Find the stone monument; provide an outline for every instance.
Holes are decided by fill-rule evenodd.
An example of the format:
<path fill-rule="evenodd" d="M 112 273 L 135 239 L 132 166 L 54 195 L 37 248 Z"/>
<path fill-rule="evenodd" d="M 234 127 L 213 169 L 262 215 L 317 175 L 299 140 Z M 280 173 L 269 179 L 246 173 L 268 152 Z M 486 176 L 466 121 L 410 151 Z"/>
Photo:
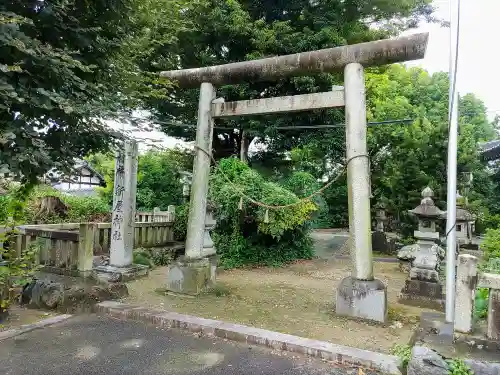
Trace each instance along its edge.
<path fill-rule="evenodd" d="M 190 191 L 192 179 L 192 172 L 183 171 L 181 173 L 180 171 L 181 177 L 180 181 L 182 185 L 182 188 L 183 202 L 189 202 Z"/>
<path fill-rule="evenodd" d="M 128 140 L 124 142 L 124 150 L 120 150 L 116 153 L 111 230 L 110 256 L 109 265 L 98 265 L 94 268 L 97 278 L 112 281 L 124 281 L 132 279 L 139 276 L 147 275 L 149 267 L 133 264 L 134 229 L 135 223 L 138 156 L 138 149 L 137 142 L 133 140 Z"/>
<path fill-rule="evenodd" d="M 439 234 L 436 230 L 436 221 L 442 217 L 443 213 L 434 203 L 433 198 L 433 192 L 430 187 L 426 187 L 422 192 L 422 199 L 420 205 L 409 212 L 418 218 L 418 230 L 414 231 L 414 236 L 417 240 L 417 243 L 405 246 L 398 252 L 398 258 L 403 261 L 410 262 L 410 269 L 409 276 L 399 296 L 399 302 L 407 304 L 442 309 L 444 304 L 443 286 L 439 278 L 438 273 L 441 261 L 445 258 L 445 250 L 438 245 L 439 238 Z"/>
<path fill-rule="evenodd" d="M 380 232 L 384 232 L 385 230 L 385 223 L 387 222 L 386 209 L 385 204 L 381 202 L 379 202 L 379 203 L 375 205 L 376 211 L 375 217 L 376 223 L 376 231 Z"/>
<path fill-rule="evenodd" d="M 372 232 L 372 248 L 374 252 L 389 253 L 391 249 L 390 250 L 390 245 L 387 239 L 387 235 L 384 231 L 387 218 L 384 204 L 380 202 L 375 206 L 376 210 L 375 219 L 376 222 L 375 227 L 375 231 Z"/>

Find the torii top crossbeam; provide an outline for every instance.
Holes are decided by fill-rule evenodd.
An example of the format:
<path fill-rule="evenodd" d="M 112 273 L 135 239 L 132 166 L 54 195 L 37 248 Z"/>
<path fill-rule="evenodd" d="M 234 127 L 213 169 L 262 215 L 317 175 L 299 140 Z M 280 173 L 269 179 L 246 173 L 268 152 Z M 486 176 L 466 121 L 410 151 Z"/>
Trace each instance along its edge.
<path fill-rule="evenodd" d="M 318 74 L 316 73 L 341 71 L 348 63 L 359 63 L 365 66 L 376 66 L 424 58 L 428 39 L 428 33 L 421 33 L 394 39 L 389 39 L 306 52 L 262 59 L 200 68 L 166 71 L 160 73 L 161 76 L 173 80 L 182 88 L 198 87 L 202 82 L 209 82 L 217 86 L 228 84 L 235 84 L 247 81 L 255 81 L 274 80 L 285 77 Z"/>

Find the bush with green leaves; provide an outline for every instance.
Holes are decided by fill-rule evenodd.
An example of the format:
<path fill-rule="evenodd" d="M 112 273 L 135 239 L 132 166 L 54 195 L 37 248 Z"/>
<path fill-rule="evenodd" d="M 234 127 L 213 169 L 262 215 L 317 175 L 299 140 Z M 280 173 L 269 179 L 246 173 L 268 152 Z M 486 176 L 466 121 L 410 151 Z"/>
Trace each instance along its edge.
<path fill-rule="evenodd" d="M 406 369 L 408 366 L 408 364 L 411 359 L 412 351 L 412 347 L 409 345 L 403 345 L 395 344 L 391 349 L 391 353 L 401 359 L 403 369 Z"/>
<path fill-rule="evenodd" d="M 278 265 L 298 259 L 306 259 L 313 257 L 312 241 L 310 237 L 310 223 L 311 215 L 318 209 L 313 201 L 300 201 L 295 193 L 276 183 L 267 181 L 259 174 L 246 164 L 235 158 L 229 158 L 220 160 L 219 167 L 211 174 L 210 193 L 210 198 L 216 209 L 217 225 L 212 236 L 223 266 L 228 268 L 249 265 Z M 241 202 L 241 192 L 252 199 L 270 206 L 296 204 L 293 206 L 280 209 L 271 209 L 253 204 L 245 196 Z"/>
<path fill-rule="evenodd" d="M 0 220 L 7 220 L 9 207 L 15 211 L 15 219 L 18 224 L 27 224 L 34 223 L 35 217 L 39 209 L 38 204 L 43 197 L 52 196 L 58 197 L 68 208 L 66 217 L 54 216 L 37 218 L 37 221 L 42 224 L 47 223 L 76 222 L 82 222 L 105 221 L 110 214 L 110 206 L 102 198 L 89 196 L 84 197 L 72 196 L 61 192 L 49 186 L 43 185 L 38 185 L 28 192 L 23 192 L 21 187 L 11 187 L 7 194 L 0 197 Z"/>
<path fill-rule="evenodd" d="M 488 314 L 488 307 L 489 289 L 485 288 L 480 288 L 478 289 L 477 289 L 475 294 L 474 309 L 474 318 L 477 320 L 481 320 L 486 319 L 486 318 Z"/>
<path fill-rule="evenodd" d="M 480 247 L 484 252 L 484 260 L 479 266 L 479 271 L 496 274 L 500 274 L 500 229 L 488 229 L 484 240 Z M 487 318 L 488 312 L 488 308 L 489 290 L 486 288 L 480 288 L 476 291 L 475 298 L 475 302 L 474 317 L 479 320 Z"/>
<path fill-rule="evenodd" d="M 6 311 L 12 302 L 12 299 L 16 298 L 20 288 L 29 282 L 38 267 L 36 260 L 39 249 L 38 245 L 34 243 L 19 256 L 14 248 L 10 247 L 6 244 L 0 248 L 0 259 L 5 260 L 0 265 L 0 315 Z M 5 241 L 9 232 L 0 235 L 0 242 Z"/>
<path fill-rule="evenodd" d="M 146 249 L 135 249 L 133 252 L 133 263 L 143 265 L 148 267 L 152 269 L 155 264 L 153 259 L 152 259 L 150 251 Z"/>
<path fill-rule="evenodd" d="M 290 190 L 300 198 L 307 197 L 316 192 L 322 187 L 321 183 L 309 173 L 300 171 L 298 171 L 291 174 L 284 182 L 284 187 Z M 312 214 L 311 224 L 313 228 L 330 228 L 331 222 L 329 212 L 329 207 L 324 196 L 322 194 L 318 194 L 311 198 L 318 208 L 317 211 Z"/>
<path fill-rule="evenodd" d="M 138 161 L 138 171 L 136 205 L 138 210 L 150 211 L 157 207 L 162 210 L 166 211 L 169 205 L 179 205 L 182 201 L 182 188 L 180 171 L 192 169 L 193 154 L 189 151 L 175 148 L 164 151 L 151 150 L 139 156 Z M 104 175 L 107 186 L 98 190 L 100 194 L 109 204 L 112 204 L 113 194 L 114 172 L 114 160 L 112 155 L 107 155 L 97 154 L 88 158 L 95 168 Z"/>
<path fill-rule="evenodd" d="M 173 260 L 175 256 L 175 253 L 170 250 L 172 249 L 164 248 L 152 248 L 150 249 L 151 259 L 155 266 L 165 266 L 170 264 Z"/>
<path fill-rule="evenodd" d="M 185 203 L 176 208 L 175 219 L 173 226 L 174 238 L 177 241 L 185 241 L 187 230 L 187 225 L 189 209 L 189 203 Z"/>
<path fill-rule="evenodd" d="M 466 365 L 464 361 L 460 359 L 453 359 L 447 361 L 448 367 L 448 373 L 451 375 L 474 375 L 474 374 L 470 367 Z"/>
<path fill-rule="evenodd" d="M 484 240 L 481 245 L 481 249 L 483 250 L 485 260 L 487 261 L 492 258 L 500 258 L 500 228 L 495 229 L 488 229 L 485 236 Z"/>

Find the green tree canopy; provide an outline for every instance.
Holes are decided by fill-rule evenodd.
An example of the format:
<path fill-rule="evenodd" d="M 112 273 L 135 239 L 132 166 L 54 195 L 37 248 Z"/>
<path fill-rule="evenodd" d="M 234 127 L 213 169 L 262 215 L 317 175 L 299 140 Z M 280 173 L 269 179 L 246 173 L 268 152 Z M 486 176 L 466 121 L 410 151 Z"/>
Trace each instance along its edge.
<path fill-rule="evenodd" d="M 106 149 L 114 135 L 102 121 L 138 107 L 144 97 L 163 97 L 168 90 L 166 82 L 142 68 L 144 57 L 160 43 L 163 47 L 173 42 L 175 33 L 181 30 L 180 11 L 182 0 L 13 0 L 0 3 L 0 171 L 30 183 L 52 168 L 63 169 L 72 165 L 74 158 Z M 162 34 L 161 41 L 152 31 Z"/>
<path fill-rule="evenodd" d="M 161 210 L 167 210 L 168 205 L 181 205 L 183 196 L 182 198 L 181 172 L 192 169 L 193 156 L 191 152 L 179 149 L 170 149 L 165 151 L 151 150 L 139 156 L 138 168 L 137 197 L 136 205 L 137 209 L 149 211 L 158 206 Z M 88 157 L 87 159 L 106 179 L 107 187 L 100 190 L 100 194 L 111 206 L 113 198 L 114 170 L 114 157 L 110 154 L 96 154 Z"/>
<path fill-rule="evenodd" d="M 158 61 L 156 56 L 167 56 L 174 54 L 177 58 L 170 64 L 165 60 L 151 68 L 162 70 L 198 67 L 299 52 L 380 39 L 396 33 L 414 24 L 419 18 L 432 16 L 431 0 L 399 0 L 395 1 L 379 0 L 362 3 L 356 0 L 293 0 L 289 1 L 231 0 L 205 0 L 194 6 L 187 7 L 184 14 L 192 23 L 192 27 L 179 33 L 174 48 L 170 45 L 156 50 L 150 56 L 151 61 Z M 238 153 L 243 137 L 247 144 L 256 137 L 266 140 L 267 151 L 265 156 L 266 162 L 277 154 L 310 141 L 310 134 L 303 131 L 289 131 L 285 134 L 275 130 L 278 125 L 319 124 L 343 121 L 343 111 L 331 110 L 284 115 L 241 118 L 234 120 L 217 120 L 218 124 L 226 126 L 232 130 L 216 129 L 214 139 L 215 156 L 219 158 Z M 299 77 L 280 80 L 276 82 L 251 82 L 239 85 L 218 87 L 218 94 L 228 101 L 295 94 L 330 90 L 332 85 L 341 81 L 338 75 L 322 74 L 315 77 Z M 188 139 L 194 139 L 194 129 L 167 125 L 173 121 L 195 124 L 197 101 L 197 90 L 176 90 L 170 101 L 152 99 L 149 104 L 155 115 L 166 123 L 163 128 L 167 134 Z M 341 130 L 326 133 L 322 141 L 325 144 L 340 144 L 343 138 Z M 379 27 L 371 27 L 376 23 Z M 243 135 L 241 129 L 246 129 Z"/>

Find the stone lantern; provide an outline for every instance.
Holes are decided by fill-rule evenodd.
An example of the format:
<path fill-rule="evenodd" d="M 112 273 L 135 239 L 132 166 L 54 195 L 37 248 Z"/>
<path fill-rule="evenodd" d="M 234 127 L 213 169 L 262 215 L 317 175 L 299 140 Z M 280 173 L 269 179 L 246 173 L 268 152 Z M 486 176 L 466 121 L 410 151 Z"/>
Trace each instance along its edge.
<path fill-rule="evenodd" d="M 205 223 L 205 228 L 203 246 L 203 251 L 208 254 L 215 253 L 214 245 L 210 235 L 210 231 L 214 229 L 216 224 L 216 220 L 215 220 L 213 215 L 214 209 L 211 202 L 207 202 L 206 216 Z"/>
<path fill-rule="evenodd" d="M 414 236 L 418 241 L 414 244 L 405 246 L 398 253 L 398 258 L 403 261 L 410 262 L 410 269 L 409 276 L 401 292 L 399 300 L 403 303 L 441 309 L 443 305 L 443 287 L 440 281 L 438 272 L 442 261 L 445 255 L 445 250 L 438 245 L 439 238 L 439 234 L 436 230 L 436 221 L 442 217 L 443 213 L 433 202 L 433 190 L 427 187 L 422 192 L 422 199 L 420 205 L 409 212 L 418 218 L 418 230 L 414 231 Z"/>
<path fill-rule="evenodd" d="M 458 244 L 468 244 L 472 243 L 472 235 L 475 229 L 475 216 L 469 211 L 465 207 L 465 203 L 463 198 L 457 191 L 457 197 L 456 220 L 456 236 Z"/>
<path fill-rule="evenodd" d="M 384 232 L 385 223 L 387 220 L 386 212 L 384 203 L 380 202 L 375 206 L 376 210 L 375 218 L 376 222 L 376 226 L 375 230 L 378 232 Z"/>
<path fill-rule="evenodd" d="M 386 233 L 384 233 L 385 225 L 384 225 L 387 220 L 385 206 L 382 202 L 376 203 L 375 223 L 376 221 L 375 229 L 372 233 L 372 250 L 375 252 L 390 253 L 392 249 L 387 239 Z"/>
<path fill-rule="evenodd" d="M 184 202 L 189 202 L 191 183 L 192 177 L 192 173 L 185 171 L 184 171 L 179 174 L 181 174 L 181 178 L 180 180 L 182 184 L 182 193 Z"/>

